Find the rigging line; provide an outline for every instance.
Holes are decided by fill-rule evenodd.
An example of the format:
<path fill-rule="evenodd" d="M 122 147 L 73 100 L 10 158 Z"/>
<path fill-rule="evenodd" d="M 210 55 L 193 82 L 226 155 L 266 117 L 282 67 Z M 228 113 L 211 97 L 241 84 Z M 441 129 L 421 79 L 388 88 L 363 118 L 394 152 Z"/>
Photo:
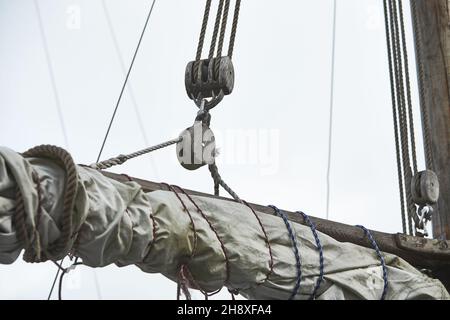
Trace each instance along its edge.
<path fill-rule="evenodd" d="M 100 289 L 100 285 L 97 273 L 95 269 L 93 268 L 91 269 L 93 273 L 95 287 L 98 300 L 102 300 L 102 294 Z"/>
<path fill-rule="evenodd" d="M 111 36 L 115 50 L 119 59 L 120 66 L 122 71 L 125 76 L 126 74 L 126 69 L 123 56 L 118 42 L 116 34 L 109 11 L 105 0 L 102 0 L 102 5 L 105 16 L 107 23 Z M 140 109 L 137 102 L 131 82 L 127 87 L 136 116 L 138 124 L 145 146 L 149 146 L 149 141 L 146 132 L 145 127 L 142 120 Z M 151 166 L 157 177 L 159 176 L 157 168 L 153 158 L 150 158 L 150 162 Z"/>
<path fill-rule="evenodd" d="M 148 14 L 143 28 L 137 45 L 131 62 L 125 79 L 123 84 L 117 101 L 110 121 L 103 141 L 96 161 L 98 163 L 100 159 L 107 140 L 113 123 L 116 115 L 126 86 L 133 67 L 134 63 L 142 41 L 144 35 L 154 7 L 156 0 L 153 1 Z"/>
<path fill-rule="evenodd" d="M 224 0 L 220 0 L 217 11 L 216 16 L 214 28 L 211 42 L 209 54 L 208 58 L 211 60 L 213 58 L 216 44 L 217 40 L 217 36 L 219 32 L 220 23 L 222 16 L 223 7 L 224 3 Z"/>
<path fill-rule="evenodd" d="M 236 0 L 235 8 L 232 26 L 230 39 L 229 44 L 228 55 L 231 59 L 233 55 L 234 46 L 237 30 L 237 28 L 239 17 L 240 8 L 241 0 Z"/>
<path fill-rule="evenodd" d="M 207 0 L 205 6 L 204 14 L 199 39 L 196 55 L 196 61 L 199 61 L 201 58 L 202 51 L 208 22 L 211 4 L 211 0 Z"/>
<path fill-rule="evenodd" d="M 223 45 L 225 37 L 226 30 L 228 17 L 229 10 L 230 4 L 230 0 L 225 0 L 225 6 L 223 11 L 222 24 L 220 30 L 219 40 L 218 44 L 217 53 L 217 58 L 220 58 L 222 54 Z"/>
<path fill-rule="evenodd" d="M 396 93 L 394 84 L 393 57 L 393 50 L 391 46 L 391 31 L 389 21 L 388 7 L 387 0 L 383 0 L 383 4 L 385 19 L 385 25 L 387 48 L 387 56 L 388 60 L 389 72 L 391 95 L 393 113 L 394 131 L 394 135 L 396 155 L 397 169 L 399 188 L 400 198 L 400 202 L 402 225 L 403 234 L 407 233 L 406 215 L 405 208 L 404 195 L 403 184 L 402 167 L 400 149 L 398 126 L 398 121 L 396 101 L 395 95 Z"/>
<path fill-rule="evenodd" d="M 51 84 L 56 106 L 59 120 L 62 132 L 65 145 L 67 147 L 69 146 L 68 139 L 67 131 L 62 110 L 59 94 L 57 89 L 54 71 L 52 64 L 50 53 L 46 36 L 43 23 L 41 12 L 38 0 L 34 0 L 34 5 L 36 13 L 38 20 L 40 34 L 45 54 L 47 66 Z"/>
<path fill-rule="evenodd" d="M 422 32 L 419 27 L 418 22 L 419 18 L 418 17 L 417 9 L 416 0 L 410 1 L 410 5 L 412 16 L 413 26 L 415 41 L 415 50 L 417 66 L 417 70 L 419 93 L 419 97 L 420 105 L 422 113 L 422 121 L 424 141 L 424 145 L 426 160 L 426 167 L 431 170 L 433 170 L 433 159 L 431 147 L 428 109 L 425 102 L 424 69 L 422 53 L 422 47 L 423 39 Z"/>
<path fill-rule="evenodd" d="M 220 59 L 222 55 L 222 52 L 225 36 L 227 24 L 229 10 L 230 4 L 230 0 L 225 0 L 225 4 L 223 10 L 222 19 L 219 38 L 216 57 L 218 58 L 214 61 L 214 75 L 217 79 L 219 77 L 220 69 Z"/>
<path fill-rule="evenodd" d="M 333 126 L 333 120 L 334 98 L 334 91 L 335 69 L 335 63 L 336 41 L 336 26 L 337 4 L 337 0 L 334 0 L 333 11 L 333 26 L 332 45 L 331 68 L 331 73 L 330 96 L 329 121 L 328 151 L 327 168 L 326 185 L 327 183 L 326 200 L 326 219 L 329 219 L 330 197 L 330 185 L 331 163 L 332 150 Z"/>
<path fill-rule="evenodd" d="M 62 106 L 56 84 L 56 80 L 53 67 L 49 48 L 47 39 L 44 28 L 41 12 L 38 0 L 34 0 L 34 5 L 38 21 L 39 28 L 41 39 L 43 45 L 47 66 L 51 84 L 57 110 L 59 120 L 63 136 L 64 142 L 66 147 L 70 147 L 69 146 L 67 131 L 65 124 L 64 117 L 62 110 Z M 51 286 L 47 299 L 50 300 L 56 284 L 64 259 L 62 259 L 59 264 L 59 268 L 58 268 Z"/>
<path fill-rule="evenodd" d="M 198 74 L 198 71 L 203 48 L 206 31 L 209 18 L 210 11 L 211 5 L 211 0 L 207 0 L 205 6 L 201 29 L 197 49 L 195 61 L 193 68 L 193 73 L 194 75 Z"/>
<path fill-rule="evenodd" d="M 57 271 L 55 276 L 50 290 L 48 296 L 47 300 L 50 300 L 54 290 L 60 271 L 61 273 L 62 268 L 62 264 L 65 258 L 66 257 L 64 257 L 57 266 Z"/>
<path fill-rule="evenodd" d="M 398 7 L 400 22 L 400 29 L 401 33 L 403 54 L 406 86 L 407 99 L 408 111 L 408 117 L 409 129 L 411 144 L 411 149 L 413 169 L 414 174 L 417 174 L 417 161 L 415 139 L 415 135 L 413 113 L 412 106 L 411 89 L 409 69 L 409 63 L 407 47 L 406 37 L 403 8 L 401 0 L 398 0 Z"/>
<path fill-rule="evenodd" d="M 117 156 L 97 163 L 92 164 L 88 167 L 98 170 L 104 170 L 110 168 L 114 166 L 120 165 L 131 159 L 139 157 L 157 150 L 162 149 L 182 141 L 183 137 L 178 137 L 178 138 L 163 142 L 157 145 L 128 154 L 125 155 L 123 154 Z"/>
<path fill-rule="evenodd" d="M 412 173 L 409 155 L 409 148 L 406 107 L 403 71 L 401 44 L 400 42 L 399 19 L 397 8 L 397 4 L 395 0 L 390 0 L 390 7 L 391 23 L 393 31 L 393 40 L 394 56 L 397 91 L 399 112 L 400 134 L 402 150 L 403 171 L 404 177 L 406 200 L 408 217 L 409 233 L 413 236 L 413 230 L 412 226 L 413 222 L 413 217 L 415 214 L 415 206 L 412 199 L 411 188 L 411 183 Z"/>

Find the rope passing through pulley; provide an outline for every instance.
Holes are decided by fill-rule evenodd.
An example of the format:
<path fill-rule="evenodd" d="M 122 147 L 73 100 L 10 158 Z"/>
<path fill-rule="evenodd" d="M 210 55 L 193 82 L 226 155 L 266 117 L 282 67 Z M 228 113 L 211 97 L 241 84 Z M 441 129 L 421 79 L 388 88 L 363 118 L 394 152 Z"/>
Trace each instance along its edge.
<path fill-rule="evenodd" d="M 401 0 L 383 0 L 387 47 L 392 103 L 394 127 L 397 166 L 403 233 L 418 236 L 427 236 L 427 223 L 431 221 L 432 207 L 439 199 L 439 184 L 437 175 L 432 170 L 432 157 L 429 146 L 429 129 L 425 120 L 424 125 L 424 139 L 427 170 L 423 171 L 418 171 L 415 136 L 412 98 L 405 22 Z M 414 1 L 411 1 L 411 8 L 413 24 L 416 25 L 417 14 Z M 421 54 L 416 56 L 419 68 L 419 80 L 421 76 Z M 420 36 L 415 44 L 419 47 L 422 40 Z M 419 81 L 419 86 L 423 88 L 423 82 Z M 421 103 L 423 103 L 423 97 L 421 97 Z M 420 49 L 415 52 L 420 53 Z M 421 88 L 420 93 L 424 93 Z"/>
<path fill-rule="evenodd" d="M 209 112 L 223 100 L 224 96 L 232 93 L 234 86 L 234 69 L 232 61 L 241 1 L 235 0 L 234 15 L 230 34 L 228 52 L 224 57 L 222 51 L 224 43 L 231 0 L 219 0 L 209 52 L 207 59 L 202 59 L 202 52 L 211 9 L 212 0 L 206 0 L 204 12 L 195 60 L 188 63 L 185 72 L 185 87 L 189 98 L 194 101 L 199 110 L 195 119 L 194 125 L 184 130 L 180 135 L 181 139 L 177 144 L 177 157 L 181 165 L 188 170 L 195 170 L 207 165 L 214 182 L 214 195 L 219 196 L 219 186 L 223 187 L 237 202 L 242 202 L 238 196 L 224 181 L 219 173 L 215 160 L 217 154 L 214 135 L 210 128 L 211 116 Z"/>
<path fill-rule="evenodd" d="M 207 0 L 206 3 L 204 13 L 195 60 L 188 63 L 185 72 L 185 85 L 188 97 L 194 101 L 196 105 L 200 108 L 203 102 L 206 113 L 221 102 L 225 95 L 229 95 L 233 91 L 234 85 L 234 71 L 232 58 L 240 8 L 240 0 L 236 0 L 227 56 L 222 56 L 222 51 L 225 37 L 230 6 L 230 0 L 219 0 L 211 42 L 208 59 L 201 59 L 202 53 L 211 7 L 211 0 Z"/>

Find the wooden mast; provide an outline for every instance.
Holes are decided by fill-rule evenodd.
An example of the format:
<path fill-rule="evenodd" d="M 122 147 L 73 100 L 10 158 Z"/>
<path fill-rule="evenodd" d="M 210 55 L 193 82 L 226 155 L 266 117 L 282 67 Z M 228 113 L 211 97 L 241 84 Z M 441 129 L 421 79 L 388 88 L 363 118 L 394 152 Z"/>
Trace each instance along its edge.
<path fill-rule="evenodd" d="M 419 79 L 420 84 L 420 67 L 423 71 L 423 98 L 421 102 L 423 127 L 429 126 L 429 140 L 432 157 L 431 161 L 427 161 L 427 168 L 432 169 L 438 176 L 440 184 L 440 198 L 433 214 L 433 238 L 438 239 L 450 239 L 450 80 L 450 37 L 449 0 L 411 0 L 413 12 L 416 18 L 414 26 L 414 32 L 416 44 L 416 56 L 422 58 L 417 60 Z M 427 134 L 424 130 L 424 140 Z"/>

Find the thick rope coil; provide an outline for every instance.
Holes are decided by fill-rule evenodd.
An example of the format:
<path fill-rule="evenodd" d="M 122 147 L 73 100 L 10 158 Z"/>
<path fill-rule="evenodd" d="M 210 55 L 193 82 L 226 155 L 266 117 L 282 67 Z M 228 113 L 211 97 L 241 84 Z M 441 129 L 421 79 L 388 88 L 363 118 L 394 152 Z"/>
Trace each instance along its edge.
<path fill-rule="evenodd" d="M 65 150 L 59 147 L 48 145 L 42 145 L 31 149 L 22 154 L 24 158 L 36 157 L 49 159 L 59 165 L 65 170 L 66 176 L 66 182 L 63 199 L 63 212 L 59 226 L 61 231 L 60 237 L 46 249 L 41 248 L 37 227 L 39 222 L 41 208 L 38 209 L 36 223 L 31 226 L 34 239 L 31 238 L 28 232 L 29 226 L 27 226 L 25 218 L 26 214 L 23 200 L 23 196 L 19 190 L 16 200 L 16 206 L 14 223 L 17 230 L 20 230 L 17 235 L 20 241 L 24 244 L 25 250 L 24 259 L 28 262 L 40 262 L 48 260 L 56 260 L 60 257 L 65 256 L 71 248 L 74 241 L 74 229 L 72 213 L 74 208 L 77 184 L 78 179 L 77 176 L 76 166 L 70 154 Z M 36 174 L 33 178 L 37 186 L 39 200 L 39 208 L 42 196 L 39 184 L 39 179 Z M 34 248 L 34 253 L 29 252 L 30 248 Z M 35 240 L 37 246 L 32 246 Z"/>

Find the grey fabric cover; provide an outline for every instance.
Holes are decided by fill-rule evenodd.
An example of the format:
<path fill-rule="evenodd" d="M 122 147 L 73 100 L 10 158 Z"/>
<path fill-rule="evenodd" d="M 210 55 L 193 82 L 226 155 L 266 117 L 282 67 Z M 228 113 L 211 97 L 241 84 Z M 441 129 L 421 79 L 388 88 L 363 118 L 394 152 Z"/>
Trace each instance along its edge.
<path fill-rule="evenodd" d="M 254 299 L 288 299 L 294 287 L 296 278 L 295 261 L 292 244 L 282 219 L 262 213 L 257 213 L 265 228 L 272 247 L 274 263 L 273 274 L 265 281 L 269 268 L 269 252 L 260 225 L 248 207 L 234 202 L 200 197 L 193 197 L 217 232 L 218 238 L 208 223 L 185 196 L 181 196 L 193 218 L 198 237 L 197 247 L 194 257 L 190 258 L 194 244 L 194 235 L 191 222 L 180 201 L 172 192 L 160 191 L 145 194 L 136 182 L 122 183 L 107 178 L 95 170 L 78 166 L 79 181 L 75 209 L 73 213 L 75 223 L 80 229 L 73 251 L 87 266 L 100 267 L 114 263 L 120 266 L 135 264 L 145 272 L 160 273 L 177 282 L 180 266 L 185 263 L 197 285 L 210 292 L 225 286 L 232 289 L 238 289 L 244 296 Z M 61 224 L 61 195 L 64 190 L 65 174 L 61 168 L 47 160 L 35 158 L 24 159 L 21 155 L 7 148 L 0 148 L 0 264 L 10 264 L 16 260 L 23 249 L 23 244 L 18 241 L 12 221 L 14 210 L 17 184 L 23 192 L 28 223 L 32 223 L 38 204 L 36 189 L 31 177 L 32 169 L 38 174 L 44 191 L 42 205 L 43 209 L 41 222 L 38 227 L 43 250 L 60 236 Z M 348 243 L 341 243 L 324 234 L 318 233 L 324 249 L 325 267 L 325 279 L 316 299 L 380 299 L 383 287 L 382 271 L 379 260 L 373 250 Z M 441 283 L 428 277 L 401 259 L 391 254 L 384 254 L 388 268 L 389 285 L 387 299 L 450 299 L 449 295 Z M 319 273 L 319 256 L 310 228 L 292 222 L 298 241 L 302 265 L 301 288 L 295 299 L 307 299 L 312 292 Z M 226 285 L 226 262 L 218 237 L 223 243 L 229 260 L 230 278 Z"/>

